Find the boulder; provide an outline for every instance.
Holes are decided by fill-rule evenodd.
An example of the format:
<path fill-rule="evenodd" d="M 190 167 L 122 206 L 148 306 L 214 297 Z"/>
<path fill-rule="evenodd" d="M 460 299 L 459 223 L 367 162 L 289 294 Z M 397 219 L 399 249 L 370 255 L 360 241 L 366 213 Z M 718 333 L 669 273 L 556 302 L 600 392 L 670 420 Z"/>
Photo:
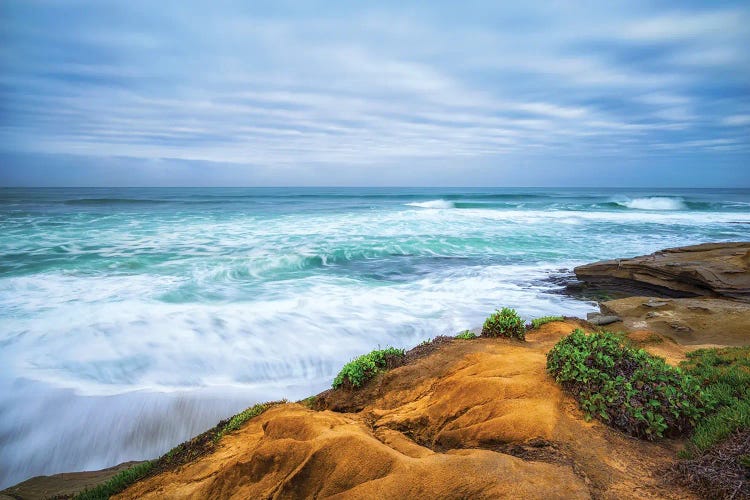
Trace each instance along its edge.
<path fill-rule="evenodd" d="M 600 326 L 608 325 L 617 322 L 621 320 L 618 316 L 614 315 L 608 315 L 597 313 L 587 313 L 587 320 L 591 323 Z"/>

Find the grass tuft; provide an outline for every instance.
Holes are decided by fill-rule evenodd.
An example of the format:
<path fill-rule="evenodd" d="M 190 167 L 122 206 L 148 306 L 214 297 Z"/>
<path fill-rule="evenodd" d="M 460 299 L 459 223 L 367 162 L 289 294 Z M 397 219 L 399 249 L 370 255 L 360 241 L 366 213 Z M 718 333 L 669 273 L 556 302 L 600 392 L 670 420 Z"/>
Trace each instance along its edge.
<path fill-rule="evenodd" d="M 217 442 L 225 435 L 239 429 L 243 424 L 252 418 L 261 414 L 270 408 L 280 403 L 277 402 L 272 402 L 268 403 L 260 403 L 246 409 L 230 418 L 227 423 L 216 432 L 214 439 Z"/>
<path fill-rule="evenodd" d="M 391 347 L 381 350 L 375 350 L 369 353 L 358 357 L 346 364 L 335 378 L 332 385 L 334 389 L 341 387 L 348 388 L 357 388 L 361 387 L 378 373 L 387 369 L 400 365 L 403 361 L 405 354 L 404 350 Z"/>
<path fill-rule="evenodd" d="M 466 330 L 456 335 L 455 338 L 460 339 L 469 340 L 477 338 L 477 335 L 473 332 L 469 330 Z"/>
<path fill-rule="evenodd" d="M 145 477 L 151 471 L 154 466 L 153 462 L 148 461 L 136 465 L 120 472 L 104 483 L 91 489 L 87 489 L 75 496 L 75 500 L 107 500 L 112 496 L 123 491 L 132 484 Z"/>
<path fill-rule="evenodd" d="M 565 317 L 561 316 L 544 316 L 536 319 L 532 319 L 531 323 L 532 329 L 536 329 L 547 323 L 558 321 L 563 321 Z"/>
<path fill-rule="evenodd" d="M 726 439 L 736 431 L 750 429 L 750 347 L 730 347 L 718 349 L 700 349 L 687 354 L 688 359 L 680 364 L 681 368 L 699 380 L 707 396 L 714 408 L 706 417 L 699 422 L 688 446 L 683 454 L 685 458 L 698 455 Z"/>

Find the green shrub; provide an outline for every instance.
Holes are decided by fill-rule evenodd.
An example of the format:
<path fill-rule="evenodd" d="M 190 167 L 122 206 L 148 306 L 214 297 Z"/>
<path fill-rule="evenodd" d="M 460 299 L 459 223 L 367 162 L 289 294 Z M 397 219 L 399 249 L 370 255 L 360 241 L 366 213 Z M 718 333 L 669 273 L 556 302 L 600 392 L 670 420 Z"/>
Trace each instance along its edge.
<path fill-rule="evenodd" d="M 547 323 L 558 321 L 563 321 L 565 317 L 561 316 L 545 316 L 540 318 L 532 319 L 531 324 L 532 328 L 536 329 Z"/>
<path fill-rule="evenodd" d="M 713 411 L 699 422 L 692 437 L 691 442 L 683 456 L 692 456 L 699 452 L 703 452 L 727 438 L 736 431 L 750 429 L 750 347 L 731 347 L 718 349 L 700 349 L 687 354 L 688 360 L 681 362 L 681 368 L 699 380 L 707 397 L 714 406 Z"/>
<path fill-rule="evenodd" d="M 525 340 L 525 324 L 514 309 L 505 307 L 501 310 L 497 311 L 489 316 L 485 321 L 482 328 L 481 335 L 491 337 L 498 337 L 502 336 L 521 340 Z"/>
<path fill-rule="evenodd" d="M 696 379 L 666 364 L 664 360 L 624 344 L 622 337 L 606 332 L 588 334 L 577 328 L 571 334 L 559 341 L 547 355 L 547 370 L 567 390 L 575 396 L 588 418 L 595 416 L 609 425 L 634 436 L 651 440 L 664 436 L 676 436 L 691 430 L 706 411 L 706 400 Z"/>
<path fill-rule="evenodd" d="M 91 489 L 87 489 L 75 496 L 75 500 L 105 500 L 110 498 L 110 497 L 123 491 L 129 486 L 146 476 L 153 469 L 153 462 L 146 461 L 122 471 L 117 474 L 104 483 Z"/>
<path fill-rule="evenodd" d="M 468 340 L 477 338 L 477 335 L 473 332 L 469 330 L 466 330 L 456 335 L 455 338 L 460 339 Z"/>
<path fill-rule="evenodd" d="M 346 388 L 358 388 L 362 386 L 379 372 L 384 370 L 401 364 L 405 355 L 404 349 L 388 348 L 381 350 L 375 350 L 365 355 L 360 356 L 345 365 L 333 381 L 333 388 L 345 387 Z"/>

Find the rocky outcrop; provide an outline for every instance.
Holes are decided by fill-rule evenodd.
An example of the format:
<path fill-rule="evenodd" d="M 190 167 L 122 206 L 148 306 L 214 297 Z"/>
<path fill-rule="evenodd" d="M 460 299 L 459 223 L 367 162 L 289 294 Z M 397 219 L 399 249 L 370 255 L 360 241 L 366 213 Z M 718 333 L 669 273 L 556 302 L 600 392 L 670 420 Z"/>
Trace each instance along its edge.
<path fill-rule="evenodd" d="M 702 297 L 697 298 L 659 299 L 648 297 L 630 297 L 606 302 L 600 304 L 602 313 L 619 318 L 623 323 L 607 325 L 607 329 L 615 331 L 623 329 L 628 330 L 649 330 L 671 338 L 680 343 L 688 345 L 708 344 L 738 346 L 750 344 L 750 304 L 740 301 Z"/>
<path fill-rule="evenodd" d="M 662 474 L 676 454 L 675 442 L 652 443 L 631 439 L 595 421 L 586 422 L 576 403 L 562 391 L 546 373 L 546 352 L 564 335 L 586 323 L 572 321 L 548 323 L 528 335 L 525 343 L 501 339 L 456 340 L 443 342 L 432 352 L 379 376 L 357 392 L 356 404 L 346 409 L 353 392 L 340 389 L 321 394 L 315 404 L 280 404 L 250 421 L 236 433 L 225 436 L 212 454 L 138 483 L 121 494 L 120 498 L 577 498 L 693 498 L 689 492 L 663 482 Z"/>
<path fill-rule="evenodd" d="M 750 302 L 750 242 L 735 242 L 731 243 L 713 243 L 668 249 L 648 255 L 625 259 L 603 261 L 576 267 L 574 271 L 578 279 L 593 288 L 609 291 L 624 292 L 630 295 L 648 295 L 664 297 L 696 297 L 700 296 L 729 298 Z"/>

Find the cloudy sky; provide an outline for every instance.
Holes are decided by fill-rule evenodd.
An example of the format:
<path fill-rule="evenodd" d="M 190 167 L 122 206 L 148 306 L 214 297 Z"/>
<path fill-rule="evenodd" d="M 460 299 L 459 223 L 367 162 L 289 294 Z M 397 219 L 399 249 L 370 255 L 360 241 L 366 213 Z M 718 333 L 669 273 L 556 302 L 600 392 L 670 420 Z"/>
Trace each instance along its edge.
<path fill-rule="evenodd" d="M 0 4 L 0 185 L 257 185 L 750 186 L 750 5 L 746 2 L 637 1 L 559 2 L 528 0 L 521 2 L 299 2 L 69 1 L 3 0 Z"/>

